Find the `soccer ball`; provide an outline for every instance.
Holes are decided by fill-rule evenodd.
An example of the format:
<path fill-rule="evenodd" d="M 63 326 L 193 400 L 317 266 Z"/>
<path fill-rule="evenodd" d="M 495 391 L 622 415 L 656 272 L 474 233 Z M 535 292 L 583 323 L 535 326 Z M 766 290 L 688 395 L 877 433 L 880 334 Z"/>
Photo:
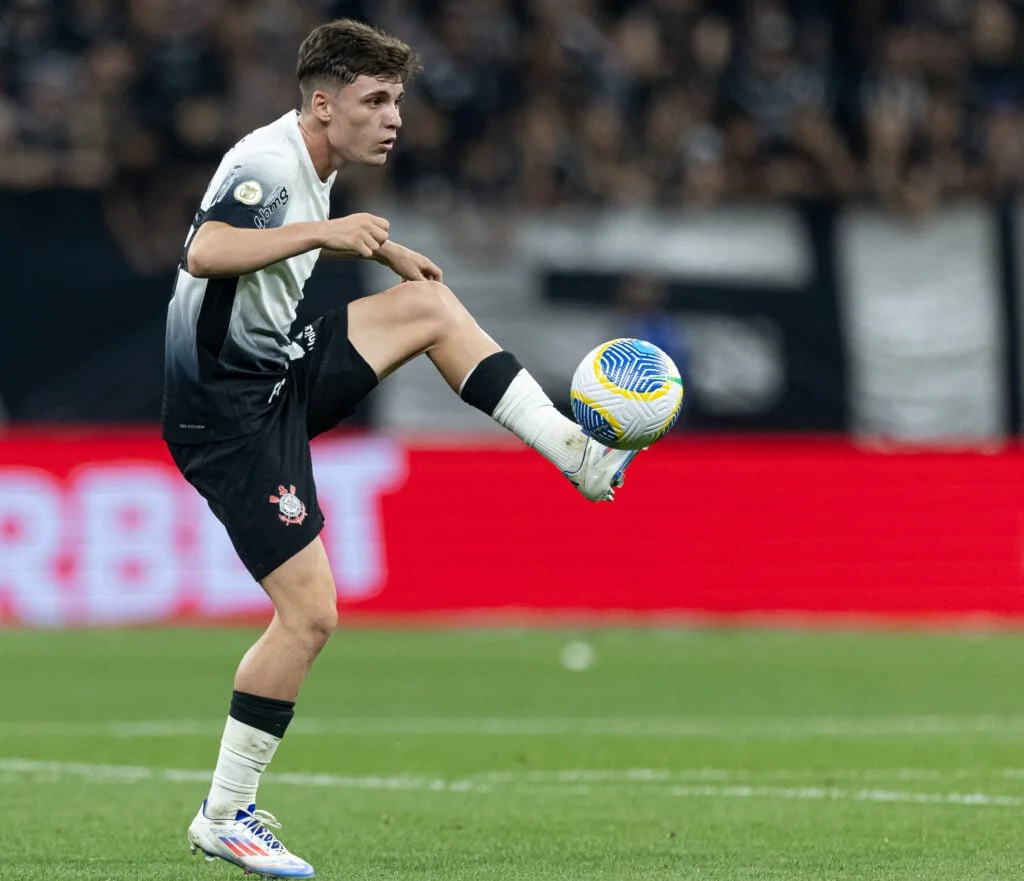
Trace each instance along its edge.
<path fill-rule="evenodd" d="M 684 391 L 679 371 L 669 356 L 657 346 L 643 340 L 624 338 L 603 343 L 585 356 L 573 375 L 570 400 L 573 414 L 585 433 L 606 446 L 626 450 L 642 449 L 662 437 L 675 424 L 681 409 Z"/>

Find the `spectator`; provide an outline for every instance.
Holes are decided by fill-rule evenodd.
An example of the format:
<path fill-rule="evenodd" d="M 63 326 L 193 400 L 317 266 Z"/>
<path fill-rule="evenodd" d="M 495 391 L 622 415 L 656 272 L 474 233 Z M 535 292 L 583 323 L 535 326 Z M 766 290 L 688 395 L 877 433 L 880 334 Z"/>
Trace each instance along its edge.
<path fill-rule="evenodd" d="M 498 207 L 713 205 L 724 200 L 767 198 L 865 198 L 916 215 L 959 195 L 1003 192 L 1024 183 L 1024 56 L 1021 3 L 1008 0 L 834 0 L 379 0 L 10 0 L 0 6 L 0 186 L 87 188 L 103 191 L 112 225 L 136 266 L 157 270 L 177 261 L 178 234 L 159 244 L 153 230 L 177 229 L 200 196 L 212 164 L 235 139 L 296 102 L 292 69 L 298 40 L 317 21 L 333 15 L 364 16 L 415 43 L 427 68 L 406 106 L 407 125 L 388 175 L 366 176 L 357 184 L 367 192 L 387 189 L 437 208 L 466 200 Z"/>

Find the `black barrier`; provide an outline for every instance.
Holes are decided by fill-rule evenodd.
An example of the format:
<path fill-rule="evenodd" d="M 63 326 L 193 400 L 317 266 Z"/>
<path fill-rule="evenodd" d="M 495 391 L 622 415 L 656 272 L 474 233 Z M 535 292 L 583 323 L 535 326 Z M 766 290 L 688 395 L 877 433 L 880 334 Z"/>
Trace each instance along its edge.
<path fill-rule="evenodd" d="M 705 273 L 661 278 L 664 310 L 642 306 L 650 290 L 622 294 L 626 277 L 644 283 L 643 256 L 628 270 L 595 270 L 586 247 L 566 261 L 533 256 L 543 295 L 550 301 L 606 311 L 614 307 L 630 312 L 634 332 L 668 348 L 679 362 L 688 389 L 683 429 L 726 431 L 865 431 L 898 436 L 909 424 L 929 431 L 980 425 L 977 437 L 991 437 L 1022 426 L 1021 265 L 1020 204 L 1008 199 L 996 204 L 973 203 L 962 236 L 957 205 L 921 222 L 899 221 L 881 212 L 866 217 L 871 233 L 852 250 L 849 219 L 865 209 L 838 210 L 826 204 L 794 205 L 797 220 L 783 241 L 795 241 L 805 266 L 796 273 Z M 0 192 L 0 254 L 4 267 L 0 291 L 6 319 L 5 345 L 0 350 L 0 401 L 11 419 L 29 421 L 157 421 L 162 387 L 164 316 L 175 269 L 146 274 L 131 266 L 107 225 L 103 195 L 72 190 Z M 356 262 L 326 262 L 316 268 L 299 311 L 302 323 L 367 292 Z M 714 248 L 731 261 L 734 216 L 727 211 L 714 223 Z M 991 370 L 965 369 L 957 359 L 967 350 L 978 366 L 981 348 L 990 353 Z M 998 406 L 983 411 L 961 402 L 985 389 Z M 874 367 L 872 384 L 857 386 L 850 364 Z M 870 326 L 851 317 L 850 304 L 863 304 L 870 298 Z M 922 340 L 936 343 L 913 351 L 914 340 L 895 324 L 919 329 Z M 969 349 L 956 349 L 956 332 L 974 330 Z M 919 308 L 930 299 L 940 304 L 940 323 Z M 914 251 L 918 231 L 926 237 L 929 247 Z M 850 265 L 873 270 L 851 279 Z M 952 390 L 936 405 L 935 387 Z M 687 214 L 673 218 L 676 229 L 688 224 Z M 929 407 L 925 421 L 907 419 Z M 758 246 L 773 254 L 770 236 Z M 888 359 L 904 357 L 889 373 Z M 372 407 L 359 411 L 365 423 Z M 989 321 L 996 300 L 999 314 Z"/>
<path fill-rule="evenodd" d="M 632 274 L 554 270 L 545 275 L 544 294 L 549 301 L 623 310 L 624 326 L 669 350 L 683 373 L 687 392 L 683 430 L 745 431 L 844 431 L 849 427 L 846 363 L 837 296 L 834 253 L 835 213 L 831 206 L 817 204 L 801 206 L 799 214 L 812 255 L 812 270 L 804 283 L 785 286 L 748 281 L 653 279 L 639 266 Z M 662 289 L 652 292 L 652 282 Z"/>

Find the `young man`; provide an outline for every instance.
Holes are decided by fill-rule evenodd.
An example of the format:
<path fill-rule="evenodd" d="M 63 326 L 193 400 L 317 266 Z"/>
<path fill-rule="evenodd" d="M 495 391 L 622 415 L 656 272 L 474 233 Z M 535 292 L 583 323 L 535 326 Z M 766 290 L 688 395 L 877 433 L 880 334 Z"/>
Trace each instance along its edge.
<path fill-rule="evenodd" d="M 378 382 L 410 359 L 426 353 L 456 394 L 509 429 L 555 465 L 589 501 L 610 500 L 633 454 L 600 447 L 557 411 L 533 378 L 483 331 L 441 280 L 441 270 L 427 258 L 389 240 L 389 222 L 366 213 L 328 220 L 329 194 L 338 170 L 351 165 L 383 166 L 397 139 L 405 83 L 418 71 L 410 47 L 389 35 L 349 19 L 318 26 L 300 46 L 297 72 L 303 106 L 244 138 L 222 159 L 189 232 L 168 314 L 163 432 L 175 462 L 224 524 L 241 559 L 272 600 L 276 612 L 268 628 L 240 662 L 211 789 L 187 833 L 192 848 L 267 877 L 312 877 L 313 867 L 284 848 L 268 828 L 277 822 L 255 806 L 257 785 L 291 719 L 300 685 L 337 623 L 335 584 L 319 534 L 324 522 L 313 479 L 309 440 L 341 421 Z M 404 282 L 326 314 L 293 336 L 291 330 L 303 287 L 320 255 L 374 259 L 390 267 Z"/>

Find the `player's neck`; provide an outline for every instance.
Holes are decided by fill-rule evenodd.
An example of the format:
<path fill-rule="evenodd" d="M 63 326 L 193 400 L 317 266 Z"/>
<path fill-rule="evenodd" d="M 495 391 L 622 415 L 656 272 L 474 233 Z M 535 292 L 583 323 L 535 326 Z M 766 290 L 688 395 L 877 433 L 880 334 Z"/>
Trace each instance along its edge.
<path fill-rule="evenodd" d="M 344 160 L 330 149 L 330 145 L 326 135 L 317 131 L 316 122 L 311 122 L 300 113 L 298 119 L 299 131 L 309 153 L 315 171 L 321 181 L 326 181 L 332 173 L 339 170 L 344 164 Z"/>

